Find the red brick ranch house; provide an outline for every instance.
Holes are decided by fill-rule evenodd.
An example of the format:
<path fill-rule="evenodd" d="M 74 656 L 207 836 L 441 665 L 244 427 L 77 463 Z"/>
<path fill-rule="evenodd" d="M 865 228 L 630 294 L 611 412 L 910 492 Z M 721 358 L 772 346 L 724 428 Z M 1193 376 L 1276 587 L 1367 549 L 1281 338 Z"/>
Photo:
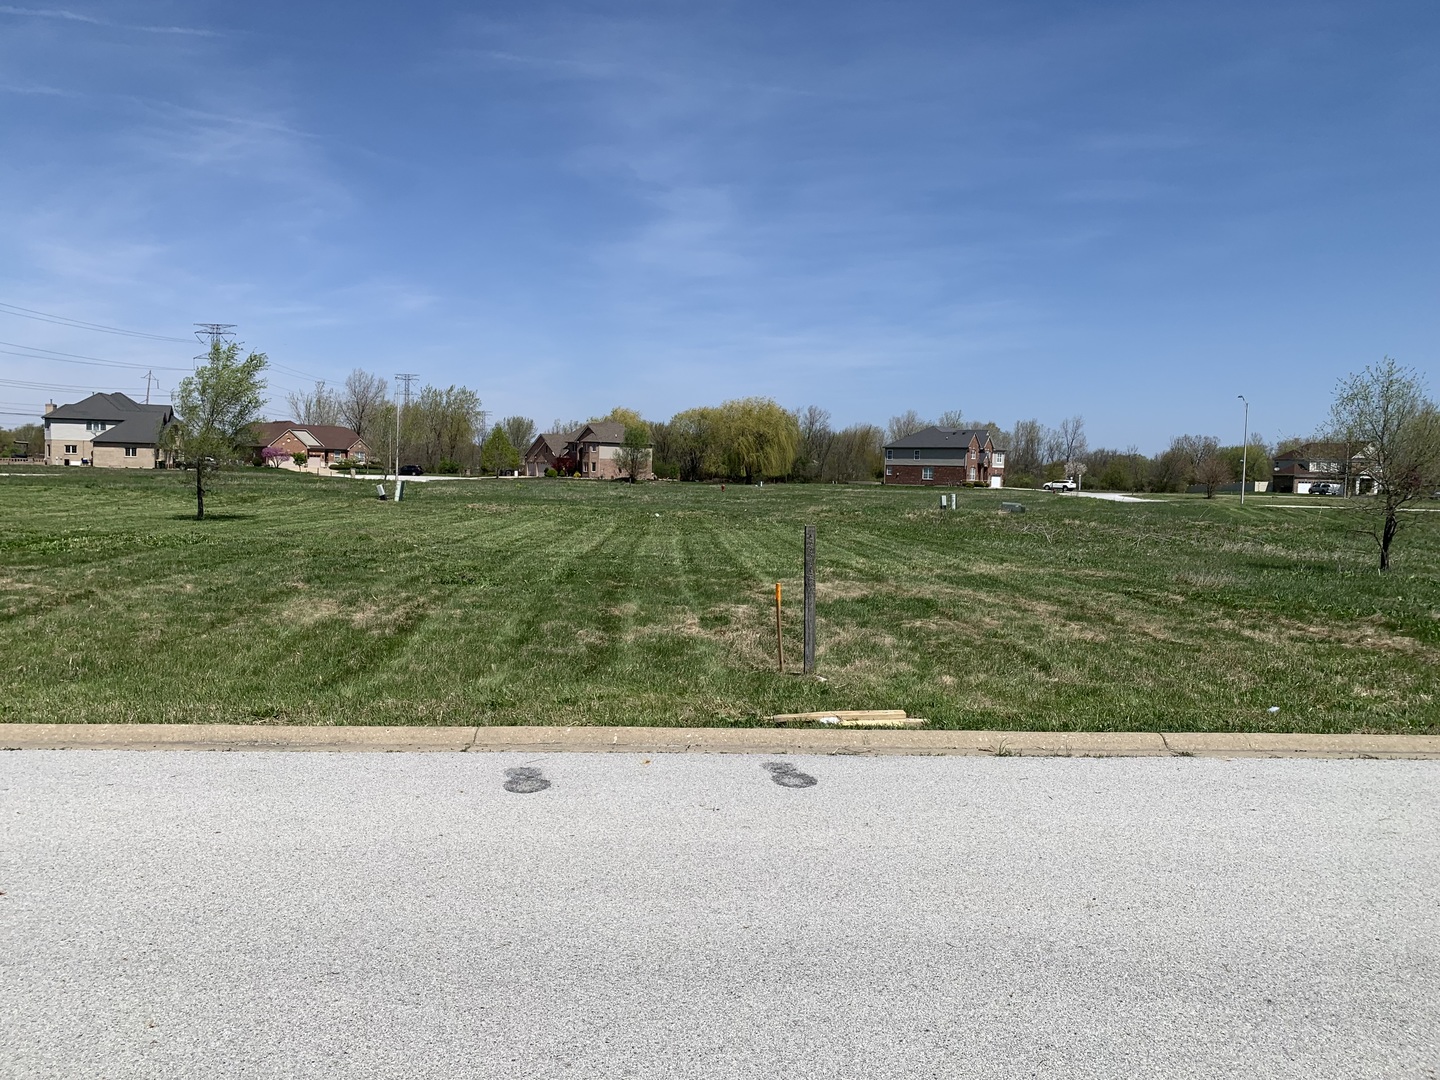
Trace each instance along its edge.
<path fill-rule="evenodd" d="M 995 488 L 1003 487 L 1005 452 L 995 446 L 989 429 L 967 430 L 944 429 L 933 426 L 885 445 L 885 484 L 928 486 L 953 486 L 976 483 Z"/>

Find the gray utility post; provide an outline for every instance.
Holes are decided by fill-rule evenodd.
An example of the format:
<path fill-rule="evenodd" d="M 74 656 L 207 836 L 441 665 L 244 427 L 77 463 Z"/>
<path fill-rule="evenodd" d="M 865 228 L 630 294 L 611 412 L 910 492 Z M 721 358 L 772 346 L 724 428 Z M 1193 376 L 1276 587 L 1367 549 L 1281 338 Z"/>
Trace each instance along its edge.
<path fill-rule="evenodd" d="M 1247 466 L 1248 438 L 1248 400 L 1242 395 L 1237 395 L 1237 399 L 1244 401 L 1244 423 L 1242 439 L 1242 474 L 1240 478 L 1240 505 L 1243 506 L 1245 493 Z"/>
<path fill-rule="evenodd" d="M 816 589 L 816 527 L 808 524 L 804 529 L 804 587 L 803 620 L 804 626 L 803 649 L 803 672 L 808 675 L 813 673 L 815 662 L 816 632 L 815 597 Z"/>

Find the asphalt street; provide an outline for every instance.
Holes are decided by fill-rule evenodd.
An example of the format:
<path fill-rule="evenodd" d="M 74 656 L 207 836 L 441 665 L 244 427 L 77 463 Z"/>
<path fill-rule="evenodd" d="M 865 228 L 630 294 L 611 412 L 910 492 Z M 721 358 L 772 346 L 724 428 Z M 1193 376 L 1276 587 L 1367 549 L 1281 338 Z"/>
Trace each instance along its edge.
<path fill-rule="evenodd" d="M 25 750 L 0 755 L 0 1077 L 308 1077 L 847 1077 L 1329 1077 L 1434 1080 L 1440 1075 L 1440 761 L 851 757 L 760 757 L 743 755 L 198 753 Z"/>

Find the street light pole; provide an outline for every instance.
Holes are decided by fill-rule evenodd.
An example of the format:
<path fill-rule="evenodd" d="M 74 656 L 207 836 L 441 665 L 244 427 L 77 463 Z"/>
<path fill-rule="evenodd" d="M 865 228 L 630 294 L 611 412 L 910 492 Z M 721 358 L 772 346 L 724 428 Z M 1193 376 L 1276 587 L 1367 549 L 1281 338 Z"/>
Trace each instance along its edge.
<path fill-rule="evenodd" d="M 1240 505 L 1243 507 L 1245 492 L 1247 468 L 1248 462 L 1247 458 L 1248 450 L 1248 401 L 1242 393 L 1236 397 L 1244 403 L 1244 426 L 1242 438 L 1242 474 L 1240 478 Z"/>

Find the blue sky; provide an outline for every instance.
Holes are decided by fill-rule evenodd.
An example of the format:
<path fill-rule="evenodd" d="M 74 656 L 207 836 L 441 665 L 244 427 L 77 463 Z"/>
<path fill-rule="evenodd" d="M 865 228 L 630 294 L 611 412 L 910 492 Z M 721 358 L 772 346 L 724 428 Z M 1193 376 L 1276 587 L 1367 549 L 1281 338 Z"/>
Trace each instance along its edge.
<path fill-rule="evenodd" d="M 489 3 L 64 1 L 65 6 L 0 4 L 0 304 L 183 338 L 199 320 L 238 323 L 242 340 L 273 358 L 277 401 L 311 375 L 338 381 L 354 366 L 476 387 L 493 416 L 586 417 L 622 403 L 660 420 L 683 408 L 751 394 L 829 408 L 838 424 L 956 408 L 977 421 L 1084 414 L 1092 444 L 1157 450 L 1182 431 L 1238 440 L 1244 392 L 1254 427 L 1271 437 L 1313 430 L 1339 377 L 1387 354 L 1430 374 L 1440 325 L 1440 4 L 1424 2 L 1286 3 L 927 2 Z M 143 371 L 13 355 L 38 349 L 154 367 L 167 391 L 199 346 L 94 332 L 0 312 L 0 379 L 75 389 L 0 386 L 0 410 L 75 397 L 89 387 L 143 392 Z"/>

